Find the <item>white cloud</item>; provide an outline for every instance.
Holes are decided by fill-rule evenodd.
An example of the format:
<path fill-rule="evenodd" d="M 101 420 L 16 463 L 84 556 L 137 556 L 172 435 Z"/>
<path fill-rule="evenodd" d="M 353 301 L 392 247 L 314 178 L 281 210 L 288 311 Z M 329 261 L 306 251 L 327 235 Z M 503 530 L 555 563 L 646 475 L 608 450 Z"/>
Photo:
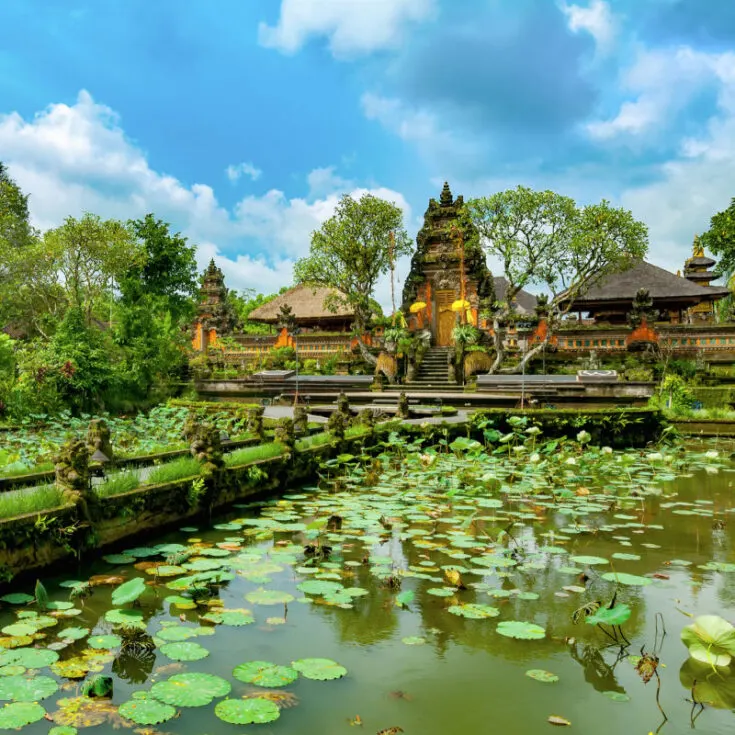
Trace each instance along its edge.
<path fill-rule="evenodd" d="M 436 8 L 436 0 L 281 0 L 279 21 L 273 27 L 262 22 L 259 26 L 259 41 L 261 45 L 289 54 L 295 53 L 312 37 L 328 37 L 331 53 L 336 57 L 349 57 L 397 46 L 402 39 L 404 27 L 410 23 L 420 22 L 432 17 Z"/>
<path fill-rule="evenodd" d="M 67 215 L 78 216 L 89 210 L 104 217 L 127 219 L 153 212 L 198 244 L 197 259 L 201 268 L 215 256 L 232 288 L 252 287 L 267 293 L 291 282 L 293 261 L 308 252 L 311 232 L 332 214 L 343 190 L 358 197 L 367 191 L 401 205 L 410 221 L 410 209 L 402 194 L 379 186 L 367 190 L 340 178 L 333 168 L 317 169 L 308 175 L 309 196 L 289 198 L 284 192 L 273 189 L 261 195 L 244 196 L 230 211 L 219 203 L 212 188 L 202 183 L 187 187 L 176 178 L 152 169 L 144 153 L 126 135 L 114 110 L 95 102 L 88 92 L 81 91 L 74 105 L 54 104 L 27 121 L 17 113 L 0 115 L 0 150 L 11 175 L 30 197 L 31 213 L 35 224 L 42 230 L 58 226 Z"/>
<path fill-rule="evenodd" d="M 602 140 L 621 139 L 633 140 L 648 134 L 655 134 L 657 128 L 666 124 L 690 102 L 693 97 L 707 85 L 727 85 L 735 73 L 735 55 L 731 52 L 719 54 L 709 54 L 684 47 L 640 51 L 635 61 L 622 75 L 621 84 L 623 90 L 635 95 L 635 99 L 623 101 L 618 113 L 610 119 L 593 121 L 586 126 L 591 137 Z"/>
<path fill-rule="evenodd" d="M 567 18 L 568 28 L 575 33 L 586 32 L 594 37 L 599 53 L 609 53 L 614 43 L 617 31 L 617 27 L 615 19 L 608 3 L 603 0 L 591 0 L 589 6 L 570 5 L 563 1 L 560 7 Z"/>
<path fill-rule="evenodd" d="M 238 181 L 242 176 L 246 176 L 254 181 L 258 180 L 262 174 L 262 170 L 256 167 L 252 163 L 246 162 L 241 162 L 243 163 L 229 165 L 226 170 L 226 174 L 229 180 L 234 183 Z"/>

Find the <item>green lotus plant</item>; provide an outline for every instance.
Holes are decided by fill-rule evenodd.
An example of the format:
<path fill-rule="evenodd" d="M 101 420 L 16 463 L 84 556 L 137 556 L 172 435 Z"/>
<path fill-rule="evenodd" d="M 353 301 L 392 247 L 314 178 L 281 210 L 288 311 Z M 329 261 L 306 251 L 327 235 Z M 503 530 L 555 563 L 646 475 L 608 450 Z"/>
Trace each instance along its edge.
<path fill-rule="evenodd" d="M 718 615 L 704 615 L 696 618 L 693 624 L 685 627 L 681 633 L 681 640 L 687 648 L 691 658 L 714 667 L 727 667 L 735 654 L 735 627 Z"/>

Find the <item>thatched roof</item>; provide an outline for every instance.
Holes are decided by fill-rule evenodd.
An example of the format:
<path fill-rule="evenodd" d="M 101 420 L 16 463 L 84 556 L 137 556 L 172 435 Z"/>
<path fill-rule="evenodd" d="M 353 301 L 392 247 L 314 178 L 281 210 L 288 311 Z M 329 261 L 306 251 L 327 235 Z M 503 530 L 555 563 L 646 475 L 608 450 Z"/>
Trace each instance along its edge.
<path fill-rule="evenodd" d="M 516 296 L 515 301 L 521 313 L 533 313 L 537 305 L 537 297 L 521 289 Z M 494 278 L 495 297 L 497 301 L 504 302 L 509 284 L 505 277 L 500 276 Z"/>
<path fill-rule="evenodd" d="M 622 273 L 612 274 L 596 284 L 584 295 L 575 299 L 575 307 L 586 307 L 598 302 L 608 303 L 625 301 L 631 303 L 639 289 L 644 288 L 648 290 L 651 298 L 661 300 L 680 300 L 696 303 L 702 301 L 722 298 L 730 293 L 728 288 L 716 286 L 705 287 L 649 263 L 642 261 Z"/>
<path fill-rule="evenodd" d="M 280 312 L 282 306 L 289 306 L 293 311 L 296 320 L 302 322 L 352 318 L 354 314 L 352 308 L 339 304 L 334 312 L 324 306 L 326 300 L 330 295 L 340 293 L 334 289 L 301 284 L 294 287 L 285 292 L 266 304 L 259 307 L 250 313 L 249 320 L 267 323 L 278 323 Z"/>

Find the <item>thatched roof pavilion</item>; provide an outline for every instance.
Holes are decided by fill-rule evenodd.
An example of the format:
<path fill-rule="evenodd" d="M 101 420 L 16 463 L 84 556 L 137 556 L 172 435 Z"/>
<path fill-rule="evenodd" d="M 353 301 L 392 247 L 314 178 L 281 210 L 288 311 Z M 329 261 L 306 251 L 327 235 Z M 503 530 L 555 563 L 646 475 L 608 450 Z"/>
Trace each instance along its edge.
<path fill-rule="evenodd" d="M 278 325 L 280 320 L 281 310 L 284 306 L 291 308 L 297 323 L 301 328 L 314 331 L 346 331 L 350 329 L 354 316 L 354 311 L 342 303 L 338 303 L 331 309 L 324 305 L 332 297 L 340 294 L 336 289 L 301 284 L 290 289 L 269 302 L 259 307 L 250 313 L 249 320 L 259 322 Z"/>
<path fill-rule="evenodd" d="M 585 294 L 574 300 L 572 311 L 586 312 L 597 321 L 624 322 L 631 309 L 633 300 L 640 289 L 646 289 L 653 301 L 654 306 L 662 315 L 667 315 L 672 322 L 688 322 L 688 316 L 692 311 L 702 314 L 711 314 L 714 302 L 725 297 L 730 293 L 728 287 L 714 286 L 702 286 L 685 277 L 679 276 L 642 260 L 626 271 L 610 275 L 596 284 Z"/>

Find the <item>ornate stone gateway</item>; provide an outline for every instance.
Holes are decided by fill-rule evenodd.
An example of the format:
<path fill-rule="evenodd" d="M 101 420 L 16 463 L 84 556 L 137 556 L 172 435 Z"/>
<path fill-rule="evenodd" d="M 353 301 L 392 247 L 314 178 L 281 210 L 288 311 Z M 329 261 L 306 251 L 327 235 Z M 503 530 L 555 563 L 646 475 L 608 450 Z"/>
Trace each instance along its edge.
<path fill-rule="evenodd" d="M 492 277 L 486 263 L 477 232 L 464 217 L 464 203 L 462 195 L 454 199 L 447 183 L 445 183 L 439 201 L 431 199 L 424 218 L 423 226 L 417 235 L 417 249 L 412 259 L 411 270 L 404 286 L 402 310 L 407 316 L 408 325 L 411 330 L 429 329 L 435 346 L 451 345 L 454 326 L 462 321 L 486 328 L 481 315 L 490 311 L 495 297 Z M 469 307 L 456 311 L 451 308 L 460 300 L 468 301 Z"/>

